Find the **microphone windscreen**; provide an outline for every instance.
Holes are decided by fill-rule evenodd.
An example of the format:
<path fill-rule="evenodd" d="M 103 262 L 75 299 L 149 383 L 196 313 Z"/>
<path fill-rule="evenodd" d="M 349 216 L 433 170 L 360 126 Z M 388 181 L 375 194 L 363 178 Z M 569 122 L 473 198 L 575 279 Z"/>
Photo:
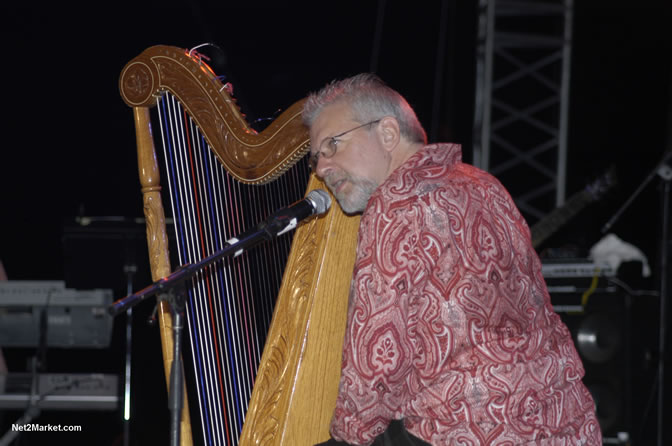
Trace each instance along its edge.
<path fill-rule="evenodd" d="M 308 192 L 307 198 L 314 204 L 315 210 L 315 214 L 319 215 L 324 213 L 330 208 L 331 204 L 331 198 L 329 194 L 325 191 L 321 189 L 316 189 Z"/>

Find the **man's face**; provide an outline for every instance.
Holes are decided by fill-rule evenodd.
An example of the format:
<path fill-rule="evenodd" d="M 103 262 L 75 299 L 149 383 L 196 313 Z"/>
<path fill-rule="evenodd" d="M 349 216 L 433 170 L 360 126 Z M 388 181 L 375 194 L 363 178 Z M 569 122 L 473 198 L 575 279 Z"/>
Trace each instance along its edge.
<path fill-rule="evenodd" d="M 334 144 L 336 149 L 331 157 L 320 156 L 315 171 L 335 196 L 345 213 L 361 213 L 365 208 L 371 195 L 385 178 L 388 161 L 385 153 L 379 143 L 375 123 L 358 128 L 332 140 L 334 136 L 355 128 L 362 124 L 354 120 L 348 103 L 336 103 L 324 108 L 313 123 L 310 133 L 312 153 L 318 152 L 325 144 Z"/>

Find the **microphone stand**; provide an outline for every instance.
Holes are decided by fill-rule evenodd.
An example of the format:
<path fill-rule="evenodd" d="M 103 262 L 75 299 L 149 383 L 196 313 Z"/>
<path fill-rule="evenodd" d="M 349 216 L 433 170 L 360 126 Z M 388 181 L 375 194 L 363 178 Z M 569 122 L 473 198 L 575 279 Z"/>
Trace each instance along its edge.
<path fill-rule="evenodd" d="M 672 166 L 667 164 L 672 158 L 672 149 L 666 151 L 660 161 L 649 173 L 645 179 L 611 219 L 602 227 L 602 234 L 607 232 L 624 211 L 649 183 L 658 175 L 662 180 L 661 189 L 661 244 L 659 278 L 660 282 L 659 321 L 658 357 L 657 372 L 658 377 L 657 408 L 657 446 L 663 446 L 664 442 L 664 390 L 665 376 L 664 363 L 665 359 L 667 322 L 666 313 L 667 309 L 668 279 L 669 246 L 672 242 L 669 232 L 670 228 L 669 209 L 671 196 L 670 192 L 672 180 Z"/>
<path fill-rule="evenodd" d="M 296 226 L 296 219 L 292 220 L 288 218 L 272 218 L 268 221 L 263 222 L 254 229 L 241 235 L 241 239 L 234 238 L 228 241 L 229 245 L 219 251 L 196 263 L 183 265 L 171 274 L 155 282 L 142 290 L 118 300 L 107 309 L 112 316 L 116 316 L 130 309 L 144 300 L 156 294 L 160 300 L 169 301 L 173 322 L 173 356 L 169 381 L 169 404 L 171 424 L 170 437 L 172 446 L 178 446 L 180 442 L 180 425 L 183 402 L 183 373 L 181 359 L 184 312 L 186 305 L 186 287 L 184 282 L 213 263 L 226 257 L 235 257 L 241 254 L 246 249 L 290 230 Z"/>

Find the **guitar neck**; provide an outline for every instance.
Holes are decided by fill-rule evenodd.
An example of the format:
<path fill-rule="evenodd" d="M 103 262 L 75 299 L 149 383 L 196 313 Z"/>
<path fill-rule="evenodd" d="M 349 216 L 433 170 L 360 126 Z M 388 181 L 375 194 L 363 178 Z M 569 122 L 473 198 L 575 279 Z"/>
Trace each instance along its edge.
<path fill-rule="evenodd" d="M 563 205 L 557 208 L 545 217 L 531 227 L 531 231 L 532 245 L 536 248 L 561 227 L 595 199 L 589 192 L 584 190 L 574 195 Z"/>

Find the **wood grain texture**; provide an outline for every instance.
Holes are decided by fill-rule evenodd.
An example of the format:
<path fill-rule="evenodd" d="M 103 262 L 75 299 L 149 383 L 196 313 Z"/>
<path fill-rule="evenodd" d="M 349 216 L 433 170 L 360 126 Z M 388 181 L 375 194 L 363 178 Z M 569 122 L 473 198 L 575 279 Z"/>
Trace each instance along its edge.
<path fill-rule="evenodd" d="M 241 439 L 241 444 L 262 445 L 311 445 L 329 439 L 329 424 L 335 405 L 340 375 L 341 352 L 346 320 L 348 290 L 354 265 L 358 217 L 347 217 L 336 204 L 324 217 L 310 221 L 297 229 L 263 355 Z M 314 177 L 308 185 L 309 190 L 324 186 Z"/>

